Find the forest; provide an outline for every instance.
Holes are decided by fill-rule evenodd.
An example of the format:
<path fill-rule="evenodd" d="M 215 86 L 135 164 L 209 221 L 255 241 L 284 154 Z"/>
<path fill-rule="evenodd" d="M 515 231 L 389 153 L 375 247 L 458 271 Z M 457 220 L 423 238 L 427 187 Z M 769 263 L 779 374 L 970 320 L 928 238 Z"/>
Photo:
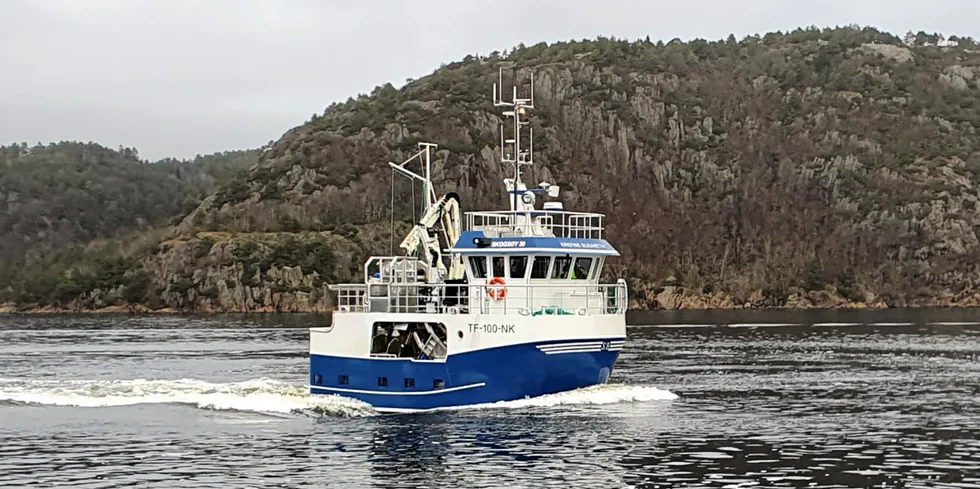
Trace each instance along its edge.
<path fill-rule="evenodd" d="M 980 194 L 980 48 L 974 40 L 923 33 L 900 36 L 855 26 L 833 29 L 808 28 L 735 39 L 657 42 L 605 38 L 528 46 L 460 59 L 397 88 L 390 84 L 330 106 L 260 150 L 198 158 L 190 162 L 141 163 L 135 151 L 65 143 L 36 149 L 17 145 L 0 150 L 3 257 L 17 269 L 8 275 L 0 300 L 15 310 L 50 308 L 85 310 L 125 305 L 151 310 L 227 311 L 328 310 L 333 305 L 326 283 L 355 277 L 366 254 L 388 252 L 391 175 L 387 162 L 406 159 L 420 140 L 440 144 L 433 160 L 438 191 L 459 193 L 464 210 L 503 208 L 502 181 L 508 169 L 497 160 L 499 115 L 491 103 L 491 86 L 502 68 L 506 84 L 535 76 L 535 165 L 526 179 L 561 184 L 565 209 L 605 212 L 609 239 L 623 254 L 606 273 L 627 278 L 635 308 L 826 307 L 878 307 L 980 304 L 976 205 Z M 401 180 L 395 183 L 396 233 L 405 232 L 412 216 L 412 188 Z"/>

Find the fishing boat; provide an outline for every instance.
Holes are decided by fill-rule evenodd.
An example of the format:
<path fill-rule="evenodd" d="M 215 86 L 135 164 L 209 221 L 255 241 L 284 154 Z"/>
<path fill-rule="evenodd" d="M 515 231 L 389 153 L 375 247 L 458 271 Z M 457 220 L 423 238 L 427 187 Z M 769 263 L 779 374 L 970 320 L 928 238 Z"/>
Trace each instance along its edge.
<path fill-rule="evenodd" d="M 309 387 L 311 394 L 338 395 L 359 399 L 381 412 L 408 412 L 509 401 L 574 390 L 607 382 L 626 340 L 627 284 L 621 277 L 613 284 L 599 283 L 606 259 L 620 255 L 604 237 L 603 214 L 563 210 L 559 186 L 543 182 L 529 189 L 522 179 L 522 169 L 534 164 L 533 131 L 526 127 L 534 107 L 533 73 L 528 94 L 520 99 L 516 83 L 509 101 L 503 99 L 503 74 L 493 86 L 493 103 L 501 109 L 504 123 L 500 125 L 500 162 L 513 167 L 513 176 L 503 179 L 510 210 L 467 212 L 461 216 L 459 196 L 451 192 L 439 197 L 431 181 L 433 143 L 419 143 L 419 151 L 403 163 L 388 163 L 394 171 L 421 185 L 421 217 L 401 243 L 400 255 L 370 257 L 364 262 L 362 282 L 331 285 L 337 304 L 330 326 L 309 328 Z"/>

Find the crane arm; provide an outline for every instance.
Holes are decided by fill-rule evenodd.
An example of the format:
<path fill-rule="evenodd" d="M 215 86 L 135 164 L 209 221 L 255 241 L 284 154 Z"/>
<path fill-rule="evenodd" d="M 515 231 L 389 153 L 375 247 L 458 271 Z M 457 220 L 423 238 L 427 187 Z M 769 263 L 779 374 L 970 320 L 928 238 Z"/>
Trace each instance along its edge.
<path fill-rule="evenodd" d="M 461 257 L 455 255 L 448 270 L 442 259 L 442 249 L 439 243 L 437 228 L 440 224 L 450 247 L 458 240 L 462 230 L 459 203 L 457 194 L 451 193 L 444 196 L 430 207 L 401 243 L 400 247 L 409 255 L 416 255 L 421 247 L 430 270 L 435 267 L 442 275 L 447 275 L 451 278 L 462 278 L 464 271 Z M 437 278 L 428 273 L 429 280 L 433 281 Z"/>

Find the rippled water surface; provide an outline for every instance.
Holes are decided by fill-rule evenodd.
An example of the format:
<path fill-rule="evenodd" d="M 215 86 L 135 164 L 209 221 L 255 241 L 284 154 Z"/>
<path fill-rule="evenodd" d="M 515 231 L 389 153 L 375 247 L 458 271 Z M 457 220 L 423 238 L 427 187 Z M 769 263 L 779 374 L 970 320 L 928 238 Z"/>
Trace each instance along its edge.
<path fill-rule="evenodd" d="M 0 487 L 72 485 L 78 487 L 661 487 L 980 487 L 980 323 L 876 316 L 870 315 L 853 324 L 835 320 L 800 326 L 773 316 L 715 326 L 653 318 L 661 324 L 633 327 L 609 386 L 492 406 L 416 415 L 379 415 L 356 402 L 305 394 L 307 333 L 301 321 L 117 316 L 0 317 Z"/>

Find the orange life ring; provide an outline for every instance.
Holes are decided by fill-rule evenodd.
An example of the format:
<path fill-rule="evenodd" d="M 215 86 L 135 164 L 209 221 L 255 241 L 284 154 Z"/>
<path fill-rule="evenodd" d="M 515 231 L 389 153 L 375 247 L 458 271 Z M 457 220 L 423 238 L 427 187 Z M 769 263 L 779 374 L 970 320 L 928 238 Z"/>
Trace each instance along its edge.
<path fill-rule="evenodd" d="M 503 286 L 505 283 L 504 278 L 495 276 L 487 281 L 488 285 L 500 285 L 500 287 L 488 287 L 487 292 L 490 297 L 496 300 L 501 300 L 505 295 L 505 289 Z"/>

